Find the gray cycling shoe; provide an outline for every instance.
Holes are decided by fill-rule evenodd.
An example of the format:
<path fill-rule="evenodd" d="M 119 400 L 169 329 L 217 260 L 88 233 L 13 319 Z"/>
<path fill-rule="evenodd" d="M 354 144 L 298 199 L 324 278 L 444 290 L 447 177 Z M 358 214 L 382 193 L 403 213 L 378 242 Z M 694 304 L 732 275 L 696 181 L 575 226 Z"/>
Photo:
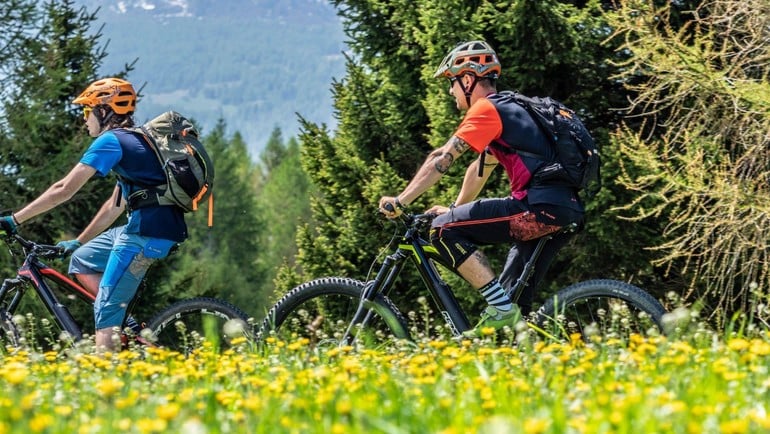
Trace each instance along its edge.
<path fill-rule="evenodd" d="M 512 309 L 508 311 L 502 311 L 493 306 L 487 306 L 481 316 L 479 323 L 472 329 L 462 333 L 463 337 L 470 338 L 480 337 L 485 333 L 481 332 L 486 328 L 491 328 L 495 330 L 501 329 L 506 325 L 513 328 L 517 322 L 521 319 L 521 313 L 517 305 L 514 304 Z"/>

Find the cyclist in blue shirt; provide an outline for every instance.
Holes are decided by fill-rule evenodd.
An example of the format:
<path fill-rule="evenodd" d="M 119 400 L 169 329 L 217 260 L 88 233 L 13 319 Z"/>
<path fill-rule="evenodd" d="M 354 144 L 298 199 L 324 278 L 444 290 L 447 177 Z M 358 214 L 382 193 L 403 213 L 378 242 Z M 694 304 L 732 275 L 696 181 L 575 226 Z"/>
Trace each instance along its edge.
<path fill-rule="evenodd" d="M 69 270 L 86 289 L 96 296 L 94 307 L 96 348 L 100 351 L 119 349 L 119 330 L 124 324 L 127 308 L 135 296 L 141 280 L 152 263 L 167 256 L 173 247 L 188 237 L 183 210 L 175 206 L 150 205 L 136 209 L 127 208 L 127 198 L 142 186 L 165 184 L 165 176 L 155 155 L 142 136 L 128 129 L 134 126 L 133 114 L 136 106 L 136 93 L 130 82 L 117 78 L 106 78 L 93 82 L 72 102 L 84 106 L 84 117 L 89 135 L 95 138 L 78 163 L 65 177 L 51 186 L 37 198 L 17 212 L 0 219 L 0 227 L 9 233 L 15 232 L 19 224 L 48 211 L 69 200 L 95 175 L 104 176 L 111 172 L 118 174 L 118 181 L 111 195 L 76 239 L 59 242 L 67 254 L 72 253 Z M 124 226 L 110 227 L 127 210 L 129 219 Z"/>

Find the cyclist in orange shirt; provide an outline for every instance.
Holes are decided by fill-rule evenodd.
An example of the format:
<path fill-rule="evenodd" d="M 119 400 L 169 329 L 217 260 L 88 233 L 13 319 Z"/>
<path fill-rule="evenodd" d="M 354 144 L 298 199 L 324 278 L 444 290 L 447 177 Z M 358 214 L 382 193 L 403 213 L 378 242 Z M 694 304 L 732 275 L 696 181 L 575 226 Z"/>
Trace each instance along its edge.
<path fill-rule="evenodd" d="M 433 151 L 404 190 L 396 196 L 383 196 L 379 202 L 380 211 L 395 219 L 401 212 L 401 208 L 409 204 L 438 181 L 460 155 L 470 149 L 480 154 L 467 168 L 461 190 L 455 202 L 448 207 L 435 206 L 428 211 L 440 214 L 434 221 L 431 231 L 431 242 L 441 254 L 474 288 L 478 289 L 488 303 L 479 323 L 468 335 L 476 337 L 481 327 L 500 328 L 514 323 L 531 309 L 535 288 L 556 253 L 568 240 L 569 234 L 560 234 L 547 245 L 521 298 L 514 305 L 508 293 L 513 276 L 518 276 L 539 238 L 572 223 L 583 224 L 584 208 L 574 188 L 561 185 L 532 185 L 532 175 L 544 166 L 556 157 L 546 137 L 524 108 L 507 95 L 497 93 L 496 82 L 502 68 L 494 50 L 484 40 L 461 43 L 445 57 L 434 76 L 449 78 L 450 95 L 454 96 L 458 109 L 466 111 L 464 118 L 450 139 L 441 147 Z M 498 165 L 503 165 L 510 181 L 511 195 L 503 198 L 476 199 L 493 170 Z M 478 245 L 513 243 L 504 272 L 498 279 Z"/>

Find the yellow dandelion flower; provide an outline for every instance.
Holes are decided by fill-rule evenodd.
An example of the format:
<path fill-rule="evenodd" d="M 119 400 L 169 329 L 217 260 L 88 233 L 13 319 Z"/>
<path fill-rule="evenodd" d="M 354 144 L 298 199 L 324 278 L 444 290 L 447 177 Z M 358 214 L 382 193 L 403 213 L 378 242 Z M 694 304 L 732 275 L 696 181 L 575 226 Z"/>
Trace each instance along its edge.
<path fill-rule="evenodd" d="M 248 396 L 243 400 L 243 407 L 248 410 L 256 412 L 262 409 L 263 405 L 262 399 L 257 395 L 252 394 Z"/>
<path fill-rule="evenodd" d="M 53 425 L 54 419 L 52 415 L 45 413 L 35 415 L 29 422 L 29 427 L 32 432 L 41 432 L 45 430 L 49 427 Z"/>
<path fill-rule="evenodd" d="M 444 341 L 433 340 L 428 343 L 428 346 L 437 350 L 440 350 L 444 348 L 448 345 L 448 342 Z"/>
<path fill-rule="evenodd" d="M 720 432 L 724 434 L 740 434 L 748 432 L 750 424 L 748 420 L 742 419 L 737 419 L 735 420 L 727 421 L 720 424 Z"/>
<path fill-rule="evenodd" d="M 50 351 L 43 354 L 46 361 L 51 362 L 57 361 L 56 360 L 58 356 L 58 353 L 54 351 Z"/>
<path fill-rule="evenodd" d="M 760 356 L 765 356 L 770 355 L 770 343 L 759 339 L 753 339 L 751 343 L 750 351 L 754 354 Z"/>
<path fill-rule="evenodd" d="M 216 393 L 216 400 L 221 404 L 225 406 L 229 406 L 239 398 L 238 392 L 233 391 L 224 390 Z"/>
<path fill-rule="evenodd" d="M 525 420 L 523 428 L 525 433 L 530 434 L 537 434 L 545 432 L 548 430 L 550 423 L 547 419 L 541 418 L 530 418 Z"/>
<path fill-rule="evenodd" d="M 67 405 L 61 405 L 54 407 L 54 413 L 57 415 L 61 416 L 65 416 L 65 417 L 70 415 L 73 413 L 73 409 L 71 406 Z"/>
<path fill-rule="evenodd" d="M 177 417 L 180 411 L 180 406 L 175 403 L 166 403 L 168 404 L 161 405 L 156 408 L 156 413 L 159 418 L 169 421 Z"/>
<path fill-rule="evenodd" d="M 27 378 L 29 374 L 29 370 L 25 364 L 17 362 L 11 362 L 6 365 L 2 371 L 2 376 L 5 381 L 13 385 L 17 385 L 22 383 Z"/>
<path fill-rule="evenodd" d="M 136 429 L 141 433 L 165 432 L 167 427 L 167 423 L 165 420 L 153 418 L 140 418 L 136 423 Z"/>
<path fill-rule="evenodd" d="M 111 378 L 107 378 L 97 383 L 95 387 L 100 396 L 107 398 L 114 395 L 123 388 L 124 384 L 123 382 L 117 379 Z"/>
<path fill-rule="evenodd" d="M 442 361 L 442 365 L 445 370 L 450 370 L 456 366 L 457 364 L 457 360 L 453 359 L 445 359 Z"/>
<path fill-rule="evenodd" d="M 747 377 L 747 374 L 742 372 L 726 371 L 722 373 L 723 378 L 727 381 L 736 381 L 744 379 Z"/>
<path fill-rule="evenodd" d="M 585 374 L 586 370 L 583 366 L 578 366 L 571 368 L 567 369 L 565 373 L 569 377 Z"/>
<path fill-rule="evenodd" d="M 242 336 L 238 336 L 240 337 L 233 338 L 231 341 L 231 343 L 233 346 L 237 346 L 245 343 L 248 341 L 246 337 Z"/>
<path fill-rule="evenodd" d="M 731 339 L 728 343 L 728 348 L 734 351 L 743 351 L 749 348 L 750 344 L 747 340 L 743 339 L 737 338 L 735 339 Z"/>
<path fill-rule="evenodd" d="M 496 329 L 492 327 L 482 327 L 480 331 L 481 335 L 484 336 L 490 336 L 496 333 Z"/>

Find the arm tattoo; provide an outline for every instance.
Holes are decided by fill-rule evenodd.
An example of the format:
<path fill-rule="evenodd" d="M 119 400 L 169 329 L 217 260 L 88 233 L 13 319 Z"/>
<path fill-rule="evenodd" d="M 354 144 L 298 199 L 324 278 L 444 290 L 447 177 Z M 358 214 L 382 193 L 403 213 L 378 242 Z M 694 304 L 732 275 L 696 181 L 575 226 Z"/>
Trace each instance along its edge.
<path fill-rule="evenodd" d="M 452 164 L 454 160 L 453 154 L 448 153 L 443 153 L 445 154 L 438 155 L 435 160 L 435 168 L 439 173 L 443 174 L 447 172 Z"/>
<path fill-rule="evenodd" d="M 462 153 L 468 150 L 470 146 L 463 140 L 457 137 L 453 136 L 452 139 L 452 143 L 453 147 L 458 153 Z"/>
<path fill-rule="evenodd" d="M 439 173 L 444 174 L 447 172 L 454 161 L 454 156 L 450 153 L 447 152 L 436 156 L 435 163 L 435 168 Z M 453 136 L 450 140 L 454 151 L 460 154 L 464 152 L 469 149 L 469 145 L 461 139 Z"/>

